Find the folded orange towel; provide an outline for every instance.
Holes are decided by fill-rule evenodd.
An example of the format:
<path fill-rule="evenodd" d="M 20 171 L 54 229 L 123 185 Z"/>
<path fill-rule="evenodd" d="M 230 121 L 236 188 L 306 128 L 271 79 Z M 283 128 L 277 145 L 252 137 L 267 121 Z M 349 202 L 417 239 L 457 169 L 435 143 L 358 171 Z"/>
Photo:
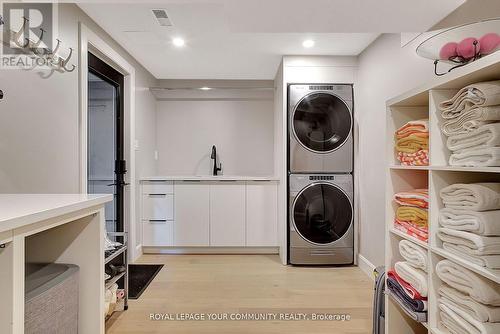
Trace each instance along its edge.
<path fill-rule="evenodd" d="M 427 134 L 428 137 L 428 131 L 429 133 L 428 126 L 428 121 L 427 119 L 423 119 L 421 120 L 411 121 L 407 123 L 401 127 L 396 131 L 396 138 L 399 139 L 406 137 L 413 134 Z"/>
<path fill-rule="evenodd" d="M 394 201 L 399 204 L 405 206 L 409 206 L 422 208 L 427 209 L 428 207 L 428 189 L 415 189 L 415 190 L 403 192 L 399 192 L 394 195 Z"/>

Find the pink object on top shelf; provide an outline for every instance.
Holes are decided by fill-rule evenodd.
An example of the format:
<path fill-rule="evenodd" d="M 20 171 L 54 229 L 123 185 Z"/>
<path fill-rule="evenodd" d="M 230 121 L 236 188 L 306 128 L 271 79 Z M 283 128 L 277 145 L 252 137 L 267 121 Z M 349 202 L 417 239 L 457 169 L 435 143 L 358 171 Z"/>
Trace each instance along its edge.
<path fill-rule="evenodd" d="M 451 58 L 455 57 L 458 55 L 457 52 L 458 43 L 454 42 L 450 42 L 448 43 L 447 43 L 441 48 L 439 56 L 440 56 L 440 59 L 447 60 Z"/>
<path fill-rule="evenodd" d="M 458 42 L 457 50 L 457 54 L 465 59 L 471 59 L 478 55 L 479 53 L 480 46 L 479 42 L 476 38 L 472 37 L 471 37 L 463 39 L 459 44 Z"/>
<path fill-rule="evenodd" d="M 489 54 L 495 51 L 500 45 L 500 36 L 496 33 L 489 33 L 484 35 L 479 39 L 480 47 L 480 53 L 483 54 Z"/>

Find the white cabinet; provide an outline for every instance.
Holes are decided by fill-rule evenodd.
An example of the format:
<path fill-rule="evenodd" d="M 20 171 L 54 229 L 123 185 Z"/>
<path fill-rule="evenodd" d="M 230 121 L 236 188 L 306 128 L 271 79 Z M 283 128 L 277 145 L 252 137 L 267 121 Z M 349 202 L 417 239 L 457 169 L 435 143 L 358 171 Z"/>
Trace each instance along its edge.
<path fill-rule="evenodd" d="M 278 246 L 277 233 L 277 186 L 275 182 L 267 182 L 247 182 L 246 189 L 246 246 Z"/>
<path fill-rule="evenodd" d="M 149 181 L 144 181 L 142 185 L 142 193 L 145 194 L 172 194 L 173 192 L 173 181 L 159 180 L 151 180 Z"/>
<path fill-rule="evenodd" d="M 215 182 L 210 185 L 210 246 L 245 246 L 245 182 L 221 182 Z"/>
<path fill-rule="evenodd" d="M 174 206 L 173 183 L 168 181 L 147 181 L 142 184 L 142 207 L 141 211 L 142 229 L 142 242 L 143 246 L 174 246 L 173 222 L 174 218 Z"/>
<path fill-rule="evenodd" d="M 143 246 L 173 246 L 174 244 L 173 221 L 159 220 L 155 221 L 151 220 L 151 221 L 142 221 L 143 231 Z"/>
<path fill-rule="evenodd" d="M 141 214 L 143 238 L 143 246 L 156 247 L 273 247 L 278 246 L 277 237 L 277 183 L 273 181 L 166 181 L 142 181 L 142 203 Z"/>
<path fill-rule="evenodd" d="M 174 186 L 175 194 L 175 213 L 174 236 L 176 246 L 209 246 L 209 184 L 202 182 L 180 181 L 176 181 Z"/>
<path fill-rule="evenodd" d="M 173 194 L 143 194 L 143 220 L 174 220 L 174 199 Z"/>

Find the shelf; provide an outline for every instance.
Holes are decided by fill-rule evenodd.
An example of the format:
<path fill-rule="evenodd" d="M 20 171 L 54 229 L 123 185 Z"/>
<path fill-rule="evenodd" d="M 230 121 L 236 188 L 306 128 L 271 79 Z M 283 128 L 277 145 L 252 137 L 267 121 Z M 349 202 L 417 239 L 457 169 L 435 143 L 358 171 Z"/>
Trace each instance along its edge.
<path fill-rule="evenodd" d="M 500 173 L 500 167 L 467 167 L 445 166 L 413 166 L 393 165 L 389 165 L 388 169 L 395 170 L 433 170 L 440 171 L 463 172 L 473 172 L 494 173 Z"/>
<path fill-rule="evenodd" d="M 413 242 L 426 249 L 428 249 L 428 243 L 422 241 L 405 233 L 393 228 L 388 229 L 391 233 L 396 235 L 402 238 Z"/>
<path fill-rule="evenodd" d="M 446 171 L 471 172 L 476 172 L 495 173 L 500 173 L 500 167 L 467 167 L 445 166 L 430 166 L 430 170 Z"/>
<path fill-rule="evenodd" d="M 495 270 L 480 266 L 472 263 L 460 257 L 440 248 L 434 247 L 430 247 L 431 251 L 462 266 L 476 273 L 497 283 L 500 284 L 500 270 Z"/>
<path fill-rule="evenodd" d="M 107 264 L 108 263 L 121 254 L 122 254 L 126 251 L 127 247 L 128 246 L 122 246 L 110 255 L 105 258 L 105 264 Z"/>
<path fill-rule="evenodd" d="M 430 168 L 430 166 L 413 166 L 395 165 L 391 165 L 390 164 L 389 169 L 406 170 L 429 170 Z"/>
<path fill-rule="evenodd" d="M 441 77 L 437 77 L 429 83 L 428 83 L 404 93 L 386 102 L 386 106 L 403 106 L 424 105 L 428 96 L 428 91 L 435 89 L 458 89 L 466 86 L 472 83 L 499 79 L 500 67 L 500 52 L 496 52 L 455 70 Z M 430 64 L 429 71 L 432 71 L 432 64 Z"/>
<path fill-rule="evenodd" d="M 117 275 L 116 275 L 108 280 L 105 284 L 105 288 L 108 289 L 126 274 L 126 271 L 125 271 L 121 273 Z"/>

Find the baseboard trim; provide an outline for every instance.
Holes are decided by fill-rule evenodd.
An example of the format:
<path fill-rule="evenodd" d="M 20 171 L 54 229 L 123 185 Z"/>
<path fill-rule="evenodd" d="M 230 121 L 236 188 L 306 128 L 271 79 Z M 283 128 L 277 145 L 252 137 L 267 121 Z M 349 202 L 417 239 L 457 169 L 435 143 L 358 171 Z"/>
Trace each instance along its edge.
<path fill-rule="evenodd" d="M 358 266 L 370 279 L 375 280 L 375 278 L 373 272 L 376 267 L 368 260 L 363 256 L 360 254 L 358 254 Z"/>
<path fill-rule="evenodd" d="M 143 246 L 142 250 L 144 254 L 279 254 L 279 247 L 151 247 Z"/>

